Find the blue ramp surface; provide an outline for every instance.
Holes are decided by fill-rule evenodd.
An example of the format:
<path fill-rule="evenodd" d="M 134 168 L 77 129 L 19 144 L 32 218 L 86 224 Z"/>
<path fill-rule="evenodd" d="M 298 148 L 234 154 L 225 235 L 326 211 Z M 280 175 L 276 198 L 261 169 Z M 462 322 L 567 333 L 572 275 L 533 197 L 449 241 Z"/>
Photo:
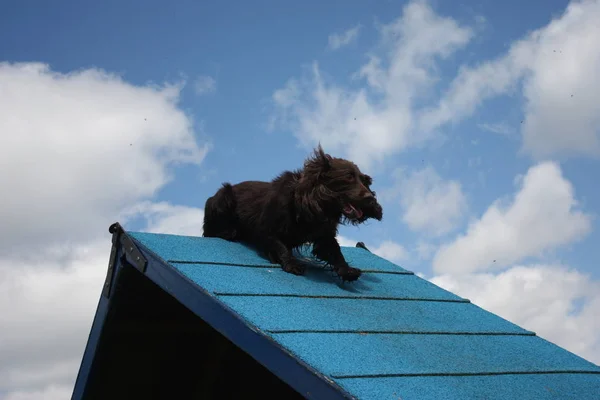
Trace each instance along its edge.
<path fill-rule="evenodd" d="M 600 399 L 600 367 L 575 355 L 496 315 L 486 311 L 469 302 L 362 248 L 343 247 L 342 251 L 350 264 L 365 271 L 357 282 L 345 285 L 330 271 L 316 264 L 308 268 L 304 277 L 288 274 L 244 245 L 219 239 L 134 232 L 129 234 L 144 253 L 152 255 L 167 270 L 148 268 L 147 276 L 178 298 L 200 317 L 218 323 L 220 317 L 195 305 L 194 296 L 207 296 L 215 300 L 225 313 L 241 322 L 261 342 L 246 339 L 241 333 L 222 330 L 232 341 L 308 398 L 320 398 L 310 389 L 322 383 L 328 385 L 339 398 L 424 400 L 507 399 Z M 310 378 L 300 379 L 287 372 L 299 367 Z M 166 270 L 175 271 L 175 275 L 167 279 Z M 279 362 L 279 353 L 288 357 Z M 308 258 L 306 250 L 298 255 Z"/>

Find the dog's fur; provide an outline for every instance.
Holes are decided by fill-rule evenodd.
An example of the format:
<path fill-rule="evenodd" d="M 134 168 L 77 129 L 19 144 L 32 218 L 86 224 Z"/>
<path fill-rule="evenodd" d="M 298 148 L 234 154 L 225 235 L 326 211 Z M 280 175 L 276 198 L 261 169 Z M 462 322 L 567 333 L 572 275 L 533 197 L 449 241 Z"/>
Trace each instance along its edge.
<path fill-rule="evenodd" d="M 312 157 L 306 160 L 302 169 L 284 172 L 270 182 L 247 181 L 232 185 L 226 182 L 206 203 L 203 229 L 205 237 L 217 237 L 232 241 L 244 242 L 254 247 L 272 262 L 281 265 L 283 270 L 298 275 L 304 274 L 304 265 L 292 255 L 293 249 L 309 243 L 313 244 L 313 256 L 332 266 L 334 271 L 344 280 L 353 281 L 359 278 L 361 271 L 348 265 L 342 254 L 336 238 L 338 224 L 343 223 L 359 224 L 370 218 L 381 220 L 383 211 L 371 189 L 372 179 L 363 173 L 351 161 L 326 155 L 319 144 Z"/>

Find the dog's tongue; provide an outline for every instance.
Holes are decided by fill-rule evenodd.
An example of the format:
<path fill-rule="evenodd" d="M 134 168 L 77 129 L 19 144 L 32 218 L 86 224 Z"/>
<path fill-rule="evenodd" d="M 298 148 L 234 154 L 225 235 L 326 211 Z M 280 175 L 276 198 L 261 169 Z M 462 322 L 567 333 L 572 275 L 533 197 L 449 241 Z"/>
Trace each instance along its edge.
<path fill-rule="evenodd" d="M 351 214 L 353 213 L 356 217 L 357 218 L 361 218 L 363 214 L 361 210 L 356 208 L 351 204 L 347 204 L 344 209 L 344 210 L 347 214 Z"/>

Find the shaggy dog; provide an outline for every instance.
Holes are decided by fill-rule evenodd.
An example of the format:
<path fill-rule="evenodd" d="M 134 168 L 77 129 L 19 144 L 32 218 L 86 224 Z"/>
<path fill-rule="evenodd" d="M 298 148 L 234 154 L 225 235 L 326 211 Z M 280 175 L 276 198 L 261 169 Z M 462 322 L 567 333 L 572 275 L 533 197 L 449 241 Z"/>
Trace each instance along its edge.
<path fill-rule="evenodd" d="M 320 145 L 314 151 L 314 155 L 306 160 L 302 169 L 284 172 L 270 182 L 256 181 L 246 181 L 233 185 L 226 183 L 206 202 L 203 228 L 205 237 L 217 237 L 232 241 L 244 242 L 253 247 L 272 262 L 280 265 L 284 271 L 298 275 L 304 274 L 304 264 L 292 255 L 292 250 L 310 242 L 313 246 L 312 254 L 318 259 L 330 265 L 340 278 L 346 281 L 353 281 L 359 278 L 361 271 L 348 265 L 344 258 L 336 238 L 338 223 L 360 224 L 370 218 L 382 220 L 382 208 L 376 200 L 375 192 L 371 190 L 372 179 L 361 172 L 357 166 L 350 161 L 325 154 Z"/>

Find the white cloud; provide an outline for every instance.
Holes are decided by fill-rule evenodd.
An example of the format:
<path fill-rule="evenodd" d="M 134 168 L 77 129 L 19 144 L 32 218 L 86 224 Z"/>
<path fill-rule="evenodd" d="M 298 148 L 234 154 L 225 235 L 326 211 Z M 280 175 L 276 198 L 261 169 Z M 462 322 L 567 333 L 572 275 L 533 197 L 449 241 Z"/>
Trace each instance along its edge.
<path fill-rule="evenodd" d="M 467 208 L 467 202 L 460 183 L 454 180 L 443 180 L 432 167 L 428 166 L 420 170 L 411 172 L 408 176 L 404 177 L 402 171 L 396 171 L 398 181 L 398 192 L 403 212 L 403 220 L 413 231 L 426 232 L 435 236 L 443 235 L 454 229 L 461 220 Z"/>
<path fill-rule="evenodd" d="M 381 42 L 376 51 L 369 54 L 369 61 L 356 72 L 354 78 L 364 80 L 367 87 L 356 89 L 336 85 L 324 77 L 317 63 L 313 63 L 306 79 L 291 79 L 285 87 L 272 94 L 275 111 L 268 124 L 272 130 L 278 127 L 291 130 L 304 147 L 313 147 L 318 141 L 329 151 L 343 151 L 363 168 L 368 168 L 372 163 L 381 161 L 386 157 L 429 138 L 417 130 L 413 118 L 415 103 L 421 100 L 439 79 L 435 64 L 437 60 L 449 58 L 453 52 L 467 44 L 473 34 L 471 29 L 461 26 L 455 20 L 436 15 L 426 2 L 417 0 L 411 2 L 404 7 L 402 16 L 389 24 L 379 27 Z"/>
<path fill-rule="evenodd" d="M 459 25 L 456 20 L 437 15 L 425 0 L 413 0 L 405 6 L 401 17 L 389 24 L 380 26 L 381 43 L 367 55 L 369 59 L 353 76 L 354 80 L 364 79 L 366 84 L 359 88 L 334 83 L 325 77 L 315 61 L 306 79 L 291 79 L 282 90 L 294 93 L 283 101 L 274 94 L 273 101 L 276 111 L 271 117 L 270 127 L 291 130 L 303 146 L 310 147 L 320 141 L 327 149 L 345 151 L 346 155 L 366 167 L 385 158 L 435 137 L 444 125 L 460 121 L 472 115 L 486 100 L 503 95 L 523 94 L 524 101 L 524 120 L 515 129 L 521 131 L 523 151 L 538 159 L 554 156 L 583 155 L 600 156 L 600 77 L 596 72 L 600 67 L 600 0 L 571 1 L 563 14 L 542 27 L 513 42 L 506 53 L 472 66 L 461 65 L 457 75 L 440 100 L 430 105 L 434 87 L 440 80 L 438 65 L 458 50 L 466 46 L 479 28 Z M 481 124 L 480 128 L 505 134 L 511 129 L 504 124 Z"/>
<path fill-rule="evenodd" d="M 477 107 L 481 105 L 484 100 L 516 89 L 517 79 L 522 76 L 528 61 L 529 49 L 520 42 L 516 42 L 511 48 L 509 54 L 497 60 L 484 62 L 476 68 L 461 66 L 458 75 L 451 84 L 449 89 L 441 99 L 436 107 L 423 110 L 419 117 L 421 128 L 427 131 L 433 130 L 449 122 L 456 122 L 473 114 Z"/>
<path fill-rule="evenodd" d="M 600 364 L 600 320 L 597 314 L 600 307 L 600 283 L 581 273 L 560 265 L 534 265 L 530 266 L 516 266 L 496 275 L 488 273 L 457 275 L 442 275 L 430 279 L 433 283 L 470 300 L 481 307 L 536 333 L 541 336 L 595 363 Z"/>
<path fill-rule="evenodd" d="M 397 263 L 405 261 L 409 258 L 409 253 L 405 247 L 391 240 L 386 240 L 377 245 L 366 244 L 367 248 L 373 253 L 392 262 Z M 343 247 L 356 247 L 356 245 L 359 241 L 339 235 L 337 237 L 339 245 Z"/>
<path fill-rule="evenodd" d="M 39 390 L 21 390 L 9 393 L 6 397 L 2 397 L 2 400 L 64 400 L 70 398 L 72 394 L 72 387 L 68 385 L 50 385 Z"/>
<path fill-rule="evenodd" d="M 360 24 L 356 26 L 347 30 L 342 33 L 335 33 L 330 35 L 328 39 L 328 45 L 330 49 L 335 50 L 346 46 L 356 41 L 358 37 L 361 28 Z"/>
<path fill-rule="evenodd" d="M 491 124 L 485 123 L 481 124 L 478 124 L 478 127 L 484 130 L 494 133 L 502 135 L 509 135 L 514 132 L 514 129 L 504 123 L 493 123 Z"/>
<path fill-rule="evenodd" d="M 124 215 L 144 217 L 150 229 L 162 229 L 173 232 L 201 233 L 202 210 L 148 201 L 171 179 L 170 166 L 182 163 L 200 164 L 209 146 L 198 146 L 192 118 L 181 111 L 177 104 L 181 85 L 151 86 L 134 86 L 117 77 L 95 69 L 59 74 L 40 64 L 14 64 L 0 63 L 0 107 L 3 111 L 0 121 L 0 158 L 9 167 L 0 169 L 0 186 L 9 188 L 0 199 L 0 304 L 0 391 L 9 399 L 65 398 L 70 396 L 105 276 L 111 246 L 108 226 L 117 219 L 126 222 Z"/>
<path fill-rule="evenodd" d="M 390 261 L 395 263 L 399 263 L 408 260 L 408 253 L 405 247 L 395 242 L 388 240 L 386 240 L 376 247 L 370 250 L 375 254 Z"/>
<path fill-rule="evenodd" d="M 197 145 L 192 119 L 177 107 L 180 86 L 132 86 L 118 77 L 96 69 L 60 74 L 41 64 L 14 64 L 0 63 L 0 107 L 3 111 L 0 121 L 0 159 L 7 168 L 0 168 L 0 187 L 8 188 L 0 199 L 0 219 L 3 227 L 0 231 L 0 256 L 18 252 L 23 249 L 63 242 L 69 238 L 84 240 L 104 233 L 116 214 L 127 205 L 152 196 L 172 178 L 168 167 L 178 163 L 201 163 L 210 145 Z"/>
<path fill-rule="evenodd" d="M 196 78 L 193 85 L 195 92 L 198 95 L 210 94 L 215 92 L 217 88 L 217 81 L 213 77 L 205 75 L 201 75 Z"/>
<path fill-rule="evenodd" d="M 600 155 L 600 77 L 596 71 L 600 70 L 600 26 L 596 23 L 600 17 L 600 2 L 596 0 L 571 1 L 564 13 L 544 27 L 530 33 L 522 39 L 513 43 L 507 53 L 493 60 L 487 61 L 473 67 L 463 67 L 447 92 L 436 107 L 421 115 L 421 124 L 426 129 L 433 129 L 449 122 L 455 122 L 471 115 L 486 99 L 516 91 L 522 82 L 522 93 L 525 99 L 525 116 L 521 129 L 523 140 L 523 150 L 538 158 L 543 158 L 555 155 Z"/>
<path fill-rule="evenodd" d="M 437 273 L 456 272 L 467 272 L 507 266 L 529 257 L 541 256 L 543 252 L 571 243 L 584 237 L 591 230 L 591 216 L 579 210 L 572 184 L 563 177 L 560 166 L 552 162 L 544 162 L 530 168 L 525 176 L 519 180 L 521 186 L 510 205 L 503 206 L 499 200 L 492 204 L 480 219 L 471 223 L 466 234 L 460 236 L 454 241 L 441 247 L 435 256 L 433 262 L 433 268 Z"/>
<path fill-rule="evenodd" d="M 39 262 L 35 265 L 0 259 L 0 325 L 4 327 L 0 332 L 0 356 L 3 366 L 0 370 L 0 390 L 20 390 L 37 389 L 53 383 L 62 385 L 74 383 L 106 273 L 111 243 L 106 229 L 107 240 L 79 245 L 69 251 L 69 260 L 65 262 L 59 258 Z"/>
<path fill-rule="evenodd" d="M 199 208 L 176 205 L 172 205 L 167 202 L 163 202 L 155 203 L 147 201 L 142 203 L 137 204 L 122 215 L 129 217 L 133 217 L 139 215 L 143 215 L 147 222 L 146 231 L 152 233 L 160 233 L 190 236 L 202 236 L 203 232 L 203 226 L 204 210 Z"/>
<path fill-rule="evenodd" d="M 345 237 L 346 236 L 337 235 L 337 239 L 338 243 L 341 247 L 355 247 L 358 241 Z"/>

